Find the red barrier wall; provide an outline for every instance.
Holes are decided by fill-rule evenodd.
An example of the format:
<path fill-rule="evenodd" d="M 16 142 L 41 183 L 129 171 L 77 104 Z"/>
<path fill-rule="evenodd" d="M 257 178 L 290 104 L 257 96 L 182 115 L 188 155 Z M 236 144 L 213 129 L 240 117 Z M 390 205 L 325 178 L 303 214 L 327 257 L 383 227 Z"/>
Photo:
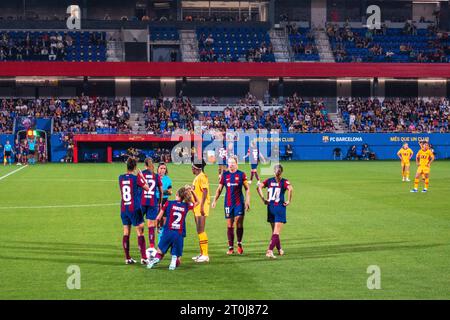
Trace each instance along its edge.
<path fill-rule="evenodd" d="M 73 137 L 74 142 L 170 142 L 187 140 L 192 141 L 202 141 L 200 136 L 188 135 L 171 135 L 161 136 L 157 135 L 129 134 L 75 134 Z"/>
<path fill-rule="evenodd" d="M 73 136 L 74 146 L 74 155 L 73 162 L 78 164 L 78 155 L 79 143 L 95 143 L 93 142 L 112 143 L 107 146 L 107 162 L 110 163 L 112 162 L 112 144 L 116 143 L 121 142 L 169 142 L 194 141 L 198 142 L 202 141 L 202 137 L 197 135 L 190 134 L 180 135 L 175 134 L 173 135 L 168 135 L 164 136 L 160 135 L 151 135 L 124 134 L 76 134 Z M 199 149 L 198 152 L 202 152 Z"/>
<path fill-rule="evenodd" d="M 177 62 L 173 63 L 161 62 L 148 63 L 144 62 L 0 62 L 0 76 L 78 76 L 113 77 L 243 77 L 287 77 L 310 78 L 341 77 L 384 77 L 407 78 L 450 78 L 450 63 L 443 64 L 387 63 L 189 63 Z"/>

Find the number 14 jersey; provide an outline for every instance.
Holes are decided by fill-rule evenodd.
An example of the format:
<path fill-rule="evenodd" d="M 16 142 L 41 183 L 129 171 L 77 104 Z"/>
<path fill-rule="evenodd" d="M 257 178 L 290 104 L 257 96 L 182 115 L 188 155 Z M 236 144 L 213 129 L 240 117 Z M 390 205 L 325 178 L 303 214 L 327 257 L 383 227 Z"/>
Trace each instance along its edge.
<path fill-rule="evenodd" d="M 267 188 L 269 205 L 275 206 L 282 205 L 285 201 L 285 193 L 290 183 L 288 180 L 283 178 L 278 182 L 275 177 L 273 177 L 264 181 L 263 184 L 264 187 Z"/>

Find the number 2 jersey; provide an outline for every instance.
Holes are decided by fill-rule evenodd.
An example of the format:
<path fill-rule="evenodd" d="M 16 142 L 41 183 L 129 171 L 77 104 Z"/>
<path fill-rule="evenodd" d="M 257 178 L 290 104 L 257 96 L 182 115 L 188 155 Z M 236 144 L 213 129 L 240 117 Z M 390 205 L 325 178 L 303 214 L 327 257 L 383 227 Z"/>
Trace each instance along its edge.
<path fill-rule="evenodd" d="M 268 179 L 263 182 L 263 186 L 267 188 L 268 195 L 269 207 L 273 207 L 280 206 L 283 208 L 286 208 L 282 205 L 285 201 L 285 193 L 290 183 L 288 180 L 283 178 L 278 182 L 275 177 L 273 177 Z"/>
<path fill-rule="evenodd" d="M 162 188 L 162 183 L 161 179 L 159 175 L 154 173 L 149 170 L 143 170 L 142 173 L 149 187 L 149 191 L 142 190 L 141 195 L 141 205 L 144 206 L 149 206 L 154 207 L 158 205 L 158 201 L 156 195 L 156 191 L 160 185 Z"/>
<path fill-rule="evenodd" d="M 140 190 L 146 183 L 143 177 L 132 174 L 124 174 L 119 176 L 119 186 L 121 194 L 121 213 L 133 213 L 141 208 L 141 201 L 140 197 L 141 193 Z"/>
<path fill-rule="evenodd" d="M 178 232 L 180 235 L 184 236 L 186 232 L 185 227 L 185 219 L 188 212 L 194 208 L 192 203 L 187 203 L 173 200 L 169 200 L 164 204 L 163 209 L 166 214 L 166 222 L 163 230 L 169 230 Z"/>

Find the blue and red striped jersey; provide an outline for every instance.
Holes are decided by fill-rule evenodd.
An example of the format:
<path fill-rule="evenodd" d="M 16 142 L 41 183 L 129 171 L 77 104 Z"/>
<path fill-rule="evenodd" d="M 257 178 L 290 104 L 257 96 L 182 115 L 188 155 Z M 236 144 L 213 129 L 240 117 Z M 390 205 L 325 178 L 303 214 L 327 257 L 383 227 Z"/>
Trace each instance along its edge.
<path fill-rule="evenodd" d="M 149 191 L 142 190 L 141 197 L 141 205 L 144 206 L 156 206 L 158 205 L 158 201 L 156 195 L 156 190 L 158 190 L 158 186 L 162 186 L 162 182 L 160 177 L 159 175 L 154 173 L 149 170 L 143 170 L 142 173 L 149 187 Z"/>
<path fill-rule="evenodd" d="M 185 219 L 188 212 L 193 209 L 193 203 L 187 203 L 174 200 L 169 200 L 171 201 L 167 201 L 163 207 L 164 212 L 165 210 L 166 217 L 165 230 L 171 230 L 179 232 L 179 234 L 183 235 L 185 231 Z"/>
<path fill-rule="evenodd" d="M 139 199 L 140 194 L 139 190 L 146 184 L 144 179 L 133 174 L 124 174 L 119 176 L 119 186 L 121 194 L 121 212 L 124 213 L 128 212 L 130 213 L 134 212 L 140 208 L 140 197 Z"/>
<path fill-rule="evenodd" d="M 263 186 L 267 188 L 268 194 L 268 200 L 270 205 L 279 205 L 284 203 L 285 201 L 285 193 L 290 183 L 288 180 L 283 178 L 278 182 L 275 177 L 274 177 L 266 179 L 263 183 Z"/>
<path fill-rule="evenodd" d="M 227 171 L 222 174 L 220 184 L 224 185 L 226 189 L 225 200 L 225 206 L 228 207 L 236 205 L 244 205 L 244 196 L 242 191 L 244 184 L 247 180 L 246 174 L 238 169 L 236 172 L 232 173 Z"/>
<path fill-rule="evenodd" d="M 248 150 L 249 160 L 251 164 L 257 164 L 259 163 L 260 153 L 258 148 L 250 147 Z"/>

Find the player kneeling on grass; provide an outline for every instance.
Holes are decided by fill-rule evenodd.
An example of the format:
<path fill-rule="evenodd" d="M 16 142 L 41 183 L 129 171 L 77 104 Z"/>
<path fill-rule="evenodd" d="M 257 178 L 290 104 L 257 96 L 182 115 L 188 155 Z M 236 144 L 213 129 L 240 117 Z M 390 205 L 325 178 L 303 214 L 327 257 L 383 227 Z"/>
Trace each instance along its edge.
<path fill-rule="evenodd" d="M 138 245 L 141 256 L 141 264 L 147 264 L 148 262 L 146 255 L 146 248 L 144 232 L 144 221 L 140 205 L 140 194 L 139 187 L 146 191 L 150 190 L 140 170 L 137 176 L 134 174 L 137 164 L 135 158 L 129 158 L 127 161 L 127 173 L 119 176 L 119 184 L 121 195 L 121 217 L 123 224 L 123 247 L 126 259 L 125 264 L 133 264 L 137 262 L 130 257 L 129 240 L 131 225 L 133 225 L 136 229 L 138 237 Z"/>
<path fill-rule="evenodd" d="M 154 259 L 151 259 L 146 268 L 152 268 L 160 262 L 171 246 L 172 248 L 171 252 L 172 256 L 171 262 L 169 266 L 169 270 L 174 270 L 179 264 L 179 259 L 182 255 L 184 243 L 185 231 L 185 220 L 187 213 L 199 204 L 198 199 L 191 186 L 186 186 L 179 189 L 176 194 L 176 201 L 167 201 L 158 215 L 157 220 L 160 220 L 166 212 L 166 222 L 163 233 L 158 244 L 157 252 Z M 190 202 L 193 198 L 194 203 Z"/>
<path fill-rule="evenodd" d="M 267 221 L 271 224 L 272 234 L 271 240 L 267 251 L 266 256 L 270 258 L 276 258 L 273 253 L 274 246 L 276 247 L 280 255 L 285 254 L 281 247 L 280 234 L 282 227 L 286 222 L 286 207 L 289 205 L 292 198 L 293 187 L 287 179 L 282 178 L 283 168 L 279 163 L 274 169 L 275 176 L 266 180 L 261 184 L 257 188 L 258 193 L 265 205 L 267 205 L 267 212 L 268 216 Z M 263 196 L 262 188 L 267 188 L 268 194 L 267 199 Z M 288 192 L 288 200 L 285 202 L 285 195 L 286 189 Z"/>

